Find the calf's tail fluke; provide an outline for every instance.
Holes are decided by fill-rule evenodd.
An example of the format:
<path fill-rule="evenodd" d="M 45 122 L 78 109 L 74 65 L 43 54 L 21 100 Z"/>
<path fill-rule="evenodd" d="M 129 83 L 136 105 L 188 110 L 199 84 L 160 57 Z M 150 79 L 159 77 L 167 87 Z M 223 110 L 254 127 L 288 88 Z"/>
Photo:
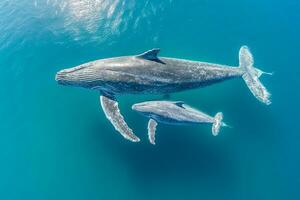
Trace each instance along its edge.
<path fill-rule="evenodd" d="M 253 66 L 254 62 L 252 55 L 248 47 L 246 46 L 242 46 L 239 52 L 239 65 L 240 69 L 244 72 L 243 76 L 242 76 L 245 82 L 252 93 L 258 100 L 266 104 L 267 105 L 271 104 L 271 103 L 270 97 L 271 95 L 264 86 L 259 80 L 259 77 L 263 74 L 267 74 L 271 75 L 273 73 L 267 73 L 262 71 L 258 69 Z"/>
<path fill-rule="evenodd" d="M 214 118 L 214 122 L 212 126 L 212 134 L 215 136 L 217 136 L 219 132 L 221 126 L 226 126 L 225 123 L 222 122 L 223 118 L 223 116 L 222 112 L 218 112 L 215 116 Z"/>

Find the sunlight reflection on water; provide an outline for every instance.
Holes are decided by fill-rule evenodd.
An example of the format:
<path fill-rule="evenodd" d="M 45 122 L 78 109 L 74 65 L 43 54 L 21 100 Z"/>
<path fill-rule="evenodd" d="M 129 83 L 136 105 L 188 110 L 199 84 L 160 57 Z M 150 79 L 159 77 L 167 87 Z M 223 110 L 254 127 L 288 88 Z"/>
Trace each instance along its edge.
<path fill-rule="evenodd" d="M 127 28 L 127 21 L 129 20 L 129 16 L 131 16 L 134 9 L 135 2 L 133 1 L 107 0 L 70 0 L 64 1 L 52 0 L 48 0 L 47 5 L 54 7 L 56 15 L 63 18 L 63 28 L 67 31 L 73 34 L 75 40 L 80 40 L 82 32 L 91 36 L 92 34 L 92 38 L 100 42 L 106 39 L 111 35 L 119 34 Z M 127 14 L 127 16 L 123 15 Z"/>
<path fill-rule="evenodd" d="M 126 31 L 133 33 L 140 31 L 140 27 L 146 28 L 153 32 L 157 31 L 157 22 L 153 19 L 165 10 L 168 4 L 172 3 L 172 1 L 155 2 L 150 0 L 138 2 L 134 0 L 45 0 L 4 0 L 0 2 L 0 13 L 3 17 L 0 21 L 0 28 L 4 34 L 0 38 L 0 44 L 2 40 L 5 43 L 21 38 L 28 40 L 28 38 L 41 35 L 45 32 L 50 32 L 56 37 L 62 35 L 68 36 L 69 39 L 86 43 L 92 42 L 101 43 L 110 39 L 114 36 L 119 36 Z M 2 21 L 8 18 L 12 19 L 9 21 Z M 37 38 L 30 39 L 37 41 Z M 12 34 L 8 35 L 9 31 Z"/>

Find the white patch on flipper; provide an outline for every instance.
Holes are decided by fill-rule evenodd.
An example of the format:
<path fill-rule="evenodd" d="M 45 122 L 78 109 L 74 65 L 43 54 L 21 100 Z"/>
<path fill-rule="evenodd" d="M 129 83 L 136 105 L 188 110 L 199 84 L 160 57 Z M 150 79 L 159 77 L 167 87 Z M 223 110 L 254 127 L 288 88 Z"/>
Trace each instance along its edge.
<path fill-rule="evenodd" d="M 151 144 L 155 145 L 155 137 L 157 122 L 155 120 L 151 119 L 150 119 L 148 123 L 148 137 Z"/>
<path fill-rule="evenodd" d="M 107 118 L 112 124 L 114 127 L 124 138 L 129 140 L 133 142 L 139 142 L 140 140 L 133 132 L 128 126 L 124 119 L 124 118 L 120 112 L 118 105 L 118 102 L 106 96 L 100 96 L 100 100 L 102 108 Z"/>

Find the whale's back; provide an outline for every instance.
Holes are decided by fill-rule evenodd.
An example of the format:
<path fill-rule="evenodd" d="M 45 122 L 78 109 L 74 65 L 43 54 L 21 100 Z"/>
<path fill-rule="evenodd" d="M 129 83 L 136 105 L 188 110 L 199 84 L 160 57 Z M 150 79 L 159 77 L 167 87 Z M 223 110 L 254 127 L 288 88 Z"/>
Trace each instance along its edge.
<path fill-rule="evenodd" d="M 115 76 L 110 80 L 105 81 L 110 84 L 111 88 L 115 88 L 115 93 L 171 93 L 208 85 L 217 81 L 221 81 L 225 74 L 236 73 L 232 68 L 227 68 L 221 65 L 177 59 L 161 57 L 157 60 L 151 60 L 140 58 L 136 56 L 129 56 L 125 57 L 116 58 L 115 63 L 106 69 Z"/>

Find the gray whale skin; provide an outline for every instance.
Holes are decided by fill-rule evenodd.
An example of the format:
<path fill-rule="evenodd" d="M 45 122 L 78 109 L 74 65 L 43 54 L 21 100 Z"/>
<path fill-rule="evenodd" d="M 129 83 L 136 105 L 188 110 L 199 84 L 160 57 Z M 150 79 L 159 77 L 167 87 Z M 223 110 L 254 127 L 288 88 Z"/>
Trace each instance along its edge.
<path fill-rule="evenodd" d="M 82 64 L 78 66 L 57 72 L 55 79 L 60 84 L 70 86 L 75 86 L 100 91 L 100 101 L 104 112 L 109 121 L 112 123 L 116 130 L 120 132 L 123 137 L 134 142 L 139 142 L 140 140 L 128 126 L 119 110 L 116 96 L 122 94 L 167 94 L 205 86 L 237 77 L 242 77 L 253 95 L 260 101 L 268 105 L 271 103 L 270 98 L 270 94 L 258 79 L 264 72 L 254 67 L 254 63 L 252 55 L 247 46 L 242 46 L 239 52 L 239 67 L 234 67 L 204 62 L 199 62 L 180 59 L 162 57 L 158 57 L 159 49 L 153 49 L 138 55 L 102 59 Z"/>
<path fill-rule="evenodd" d="M 223 126 L 228 126 L 222 121 L 223 117 L 223 113 L 219 112 L 213 117 L 210 116 L 202 112 L 187 105 L 181 101 L 148 101 L 146 102 L 138 103 L 133 105 L 132 109 L 136 111 L 145 117 L 150 118 L 148 122 L 148 138 L 151 144 L 155 145 L 155 139 L 157 123 L 159 122 L 161 123 L 175 125 L 202 124 L 212 124 L 212 134 L 217 137 L 220 127 Z"/>

